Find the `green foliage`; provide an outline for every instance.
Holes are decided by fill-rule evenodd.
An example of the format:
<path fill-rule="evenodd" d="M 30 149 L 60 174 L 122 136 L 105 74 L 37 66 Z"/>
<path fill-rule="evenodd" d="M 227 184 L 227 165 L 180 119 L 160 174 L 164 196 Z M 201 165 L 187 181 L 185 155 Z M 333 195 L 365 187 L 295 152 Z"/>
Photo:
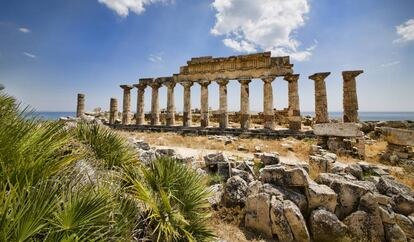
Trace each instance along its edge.
<path fill-rule="evenodd" d="M 220 184 L 224 182 L 224 180 L 222 176 L 221 177 L 218 173 L 214 173 L 212 174 L 208 174 L 208 185 Z"/>
<path fill-rule="evenodd" d="M 208 225 L 208 220 L 210 215 L 206 209 L 209 207 L 208 198 L 210 194 L 207 189 L 205 180 L 201 175 L 171 158 L 164 157 L 152 162 L 149 167 L 132 167 L 130 166 L 125 168 L 125 181 L 127 185 L 127 190 L 143 203 L 148 213 L 149 226 L 152 239 L 158 241 L 207 241 L 214 237 Z"/>
<path fill-rule="evenodd" d="M 111 169 L 115 167 L 121 167 L 122 165 L 132 163 L 136 161 L 136 153 L 133 148 L 129 146 L 123 138 L 114 132 L 107 128 L 97 124 L 90 124 L 82 123 L 78 125 L 76 132 L 77 139 L 83 143 L 89 146 L 92 151 L 97 159 L 102 160 L 107 168 Z"/>

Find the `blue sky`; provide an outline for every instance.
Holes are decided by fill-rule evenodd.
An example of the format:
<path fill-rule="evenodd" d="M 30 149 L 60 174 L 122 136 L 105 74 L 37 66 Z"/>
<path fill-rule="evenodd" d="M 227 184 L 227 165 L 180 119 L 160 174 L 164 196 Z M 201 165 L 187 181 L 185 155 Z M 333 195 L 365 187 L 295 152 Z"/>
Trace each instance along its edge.
<path fill-rule="evenodd" d="M 312 111 L 314 107 L 314 95 L 313 82 L 307 77 L 316 72 L 331 71 L 331 75 L 326 79 L 327 85 L 329 111 L 342 111 L 342 70 L 362 69 L 366 72 L 357 78 L 360 111 L 414 111 L 414 1 L 410 0 L 241 0 L 61 0 L 0 0 L 0 83 L 6 86 L 6 91 L 40 111 L 75 111 L 77 92 L 86 93 L 86 106 L 89 110 L 95 107 L 109 108 L 109 97 L 123 98 L 119 84 L 135 84 L 139 78 L 168 76 L 179 71 L 179 67 L 192 57 L 209 55 L 216 56 L 235 55 L 270 50 L 276 55 L 291 55 L 295 73 L 300 74 L 299 85 L 301 111 Z M 263 111 L 262 84 L 261 80 L 254 80 L 250 85 L 250 110 Z M 287 106 L 287 83 L 278 77 L 273 85 L 276 108 L 281 109 Z M 228 88 L 230 110 L 239 111 L 240 94 L 238 81 L 231 81 Z M 210 107 L 218 109 L 218 85 L 213 83 L 210 87 Z M 193 85 L 193 107 L 200 107 L 200 86 Z M 177 85 L 175 98 L 178 111 L 182 110 L 182 87 Z M 166 87 L 160 90 L 160 108 L 166 107 Z M 147 88 L 145 110 L 150 110 L 150 90 Z M 132 92 L 133 111 L 135 111 L 136 91 Z"/>

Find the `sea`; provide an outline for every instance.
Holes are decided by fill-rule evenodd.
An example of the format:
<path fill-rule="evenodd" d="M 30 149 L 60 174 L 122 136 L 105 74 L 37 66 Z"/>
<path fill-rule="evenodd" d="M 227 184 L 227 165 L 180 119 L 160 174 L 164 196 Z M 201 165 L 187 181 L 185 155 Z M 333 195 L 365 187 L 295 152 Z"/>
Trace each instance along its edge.
<path fill-rule="evenodd" d="M 361 121 L 391 121 L 414 120 L 414 112 L 359 112 L 359 117 Z M 75 117 L 77 112 L 34 112 L 32 115 L 44 120 L 57 120 L 61 117 L 69 117 L 67 116 Z M 342 119 L 342 112 L 329 112 L 330 118 L 335 119 Z M 301 112 L 302 116 L 311 115 L 309 116 L 314 116 L 314 112 Z"/>

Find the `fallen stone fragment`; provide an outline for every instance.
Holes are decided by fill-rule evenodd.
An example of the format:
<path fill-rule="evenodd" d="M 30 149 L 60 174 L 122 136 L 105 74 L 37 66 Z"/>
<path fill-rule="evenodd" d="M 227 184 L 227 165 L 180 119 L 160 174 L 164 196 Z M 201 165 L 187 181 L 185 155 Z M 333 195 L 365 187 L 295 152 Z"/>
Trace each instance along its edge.
<path fill-rule="evenodd" d="M 279 155 L 278 155 L 274 153 L 263 153 L 260 158 L 262 163 L 266 166 L 269 165 L 274 165 L 279 163 L 280 162 Z"/>
<path fill-rule="evenodd" d="M 408 195 L 403 194 L 400 194 L 393 196 L 392 201 L 393 199 L 394 204 L 393 208 L 396 212 L 407 216 L 414 212 L 414 198 Z"/>
<path fill-rule="evenodd" d="M 407 239 L 411 239 L 414 240 L 414 225 L 412 221 L 407 217 L 401 214 L 396 214 L 395 219 L 396 217 L 396 222 L 401 228 L 404 232 L 407 238 Z"/>
<path fill-rule="evenodd" d="M 299 209 L 292 201 L 288 200 L 284 200 L 283 203 L 283 208 L 284 214 L 288 222 L 295 240 L 299 242 L 305 242 L 310 241 L 310 238 L 309 233 L 306 224 L 305 220 L 302 215 Z"/>
<path fill-rule="evenodd" d="M 271 226 L 273 234 L 277 234 L 276 235 L 279 241 L 285 241 L 287 242 L 294 241 L 293 235 L 288 222 L 284 214 L 284 204 L 282 200 L 277 199 L 273 196 L 271 200 L 271 207 L 270 212 Z"/>
<path fill-rule="evenodd" d="M 245 224 L 246 228 L 252 229 L 262 234 L 266 238 L 272 239 L 273 235 L 269 213 L 271 205 L 270 204 L 271 199 L 269 195 L 265 193 L 260 193 L 253 195 L 249 196 L 246 201 L 246 207 Z"/>
<path fill-rule="evenodd" d="M 323 207 L 334 214 L 335 210 L 337 203 L 337 194 L 329 187 L 325 185 L 321 185 L 311 181 L 309 185 L 305 190 L 308 202 L 308 210 L 311 211 L 316 208 L 321 207 Z"/>
<path fill-rule="evenodd" d="M 291 168 L 284 166 L 270 165 L 272 166 L 266 166 L 260 170 L 260 178 L 263 183 L 270 183 L 276 185 L 282 186 L 303 187 L 307 187 L 310 180 L 309 176 L 306 171 L 302 169 L 297 167 Z"/>
<path fill-rule="evenodd" d="M 309 222 L 311 234 L 314 241 L 323 242 L 340 242 L 345 240 L 347 234 L 347 230 L 348 230 L 347 226 L 338 219 L 335 214 L 332 213 L 323 209 L 319 209 L 313 211 L 310 216 Z"/>
<path fill-rule="evenodd" d="M 240 206 L 244 206 L 246 202 L 246 198 L 248 189 L 247 183 L 241 177 L 237 176 L 232 176 L 234 177 L 229 178 L 226 183 L 224 188 L 223 201 L 225 205 L 225 206 L 230 207 L 240 205 Z"/>
<path fill-rule="evenodd" d="M 406 236 L 404 232 L 398 224 L 384 224 L 385 237 L 387 242 L 406 242 L 407 240 Z"/>
<path fill-rule="evenodd" d="M 362 211 L 356 211 L 348 216 L 343 220 L 344 224 L 348 226 L 348 230 L 349 234 L 354 241 L 361 241 L 359 240 L 374 242 L 381 241 L 385 241 L 385 237 L 383 228 L 381 223 L 381 229 L 379 230 L 377 223 L 372 223 L 372 219 L 369 213 Z"/>

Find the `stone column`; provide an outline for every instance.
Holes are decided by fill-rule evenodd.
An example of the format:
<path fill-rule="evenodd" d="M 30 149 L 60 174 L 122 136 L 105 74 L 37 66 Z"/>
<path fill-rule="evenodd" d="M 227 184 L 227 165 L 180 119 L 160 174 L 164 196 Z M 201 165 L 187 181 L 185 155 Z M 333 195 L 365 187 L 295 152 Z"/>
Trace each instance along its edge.
<path fill-rule="evenodd" d="M 84 114 L 85 110 L 85 96 L 86 95 L 78 93 L 80 94 L 77 95 L 77 110 L 76 117 L 80 117 Z"/>
<path fill-rule="evenodd" d="M 122 85 L 120 86 L 123 90 L 123 105 L 122 120 L 122 124 L 127 125 L 128 125 L 131 119 L 131 114 L 130 116 L 131 108 L 131 96 L 130 91 L 133 87 L 134 86 L 126 85 Z"/>
<path fill-rule="evenodd" d="M 358 112 L 358 102 L 356 88 L 356 82 L 355 78 L 363 72 L 362 70 L 357 70 L 355 71 L 344 71 L 342 72 L 343 80 L 343 121 L 346 122 L 357 122 L 359 121 Z"/>
<path fill-rule="evenodd" d="M 148 85 L 152 88 L 151 107 L 151 125 L 159 125 L 160 123 L 160 117 L 159 102 L 159 98 L 158 93 L 159 95 L 159 89 L 161 85 L 159 82 L 154 81 Z"/>
<path fill-rule="evenodd" d="M 222 79 L 217 81 L 218 85 L 219 83 L 219 106 L 220 118 L 220 122 L 219 127 L 223 129 L 227 128 L 228 126 L 228 119 L 227 100 L 227 85 L 229 81 L 224 79 Z"/>
<path fill-rule="evenodd" d="M 289 116 L 300 116 L 299 94 L 298 91 L 298 84 L 299 74 L 291 74 L 284 76 L 284 78 L 288 83 L 288 94 Z"/>
<path fill-rule="evenodd" d="M 175 109 L 174 90 L 176 84 L 174 81 L 170 81 L 163 84 L 167 87 L 167 116 L 166 120 L 167 126 L 170 126 L 175 125 Z"/>
<path fill-rule="evenodd" d="M 184 87 L 184 98 L 183 105 L 184 103 L 183 112 L 183 126 L 186 127 L 190 127 L 192 122 L 191 102 L 191 87 L 193 84 L 193 82 L 189 81 L 179 83 Z"/>
<path fill-rule="evenodd" d="M 211 82 L 207 80 L 201 80 L 203 81 L 199 81 L 199 83 L 201 87 L 201 106 L 200 111 L 201 117 L 200 115 L 201 123 L 201 127 L 208 127 L 209 125 L 209 113 L 208 94 L 208 86 Z"/>
<path fill-rule="evenodd" d="M 136 120 L 136 124 L 139 125 L 144 125 L 145 123 L 144 101 L 145 93 L 145 89 L 147 85 L 146 85 L 142 83 L 141 83 L 133 85 L 138 89 L 137 92 L 137 105 Z"/>
<path fill-rule="evenodd" d="M 325 79 L 329 74 L 330 76 L 330 72 L 324 72 L 320 73 L 316 73 L 313 75 L 309 76 L 309 79 L 314 80 L 315 84 L 315 114 L 316 118 L 315 122 L 318 123 L 328 123 L 329 121 L 327 106 L 327 99 L 326 88 Z"/>
<path fill-rule="evenodd" d="M 111 98 L 110 101 L 110 106 L 109 119 L 109 123 L 113 125 L 118 117 L 118 102 L 116 98 Z"/>
<path fill-rule="evenodd" d="M 249 80 L 239 80 L 239 82 L 241 85 L 241 97 L 240 102 L 241 100 L 240 111 L 240 118 L 241 128 L 244 129 L 249 129 L 250 127 L 250 120 L 249 101 L 249 83 L 252 81 L 248 79 Z"/>
<path fill-rule="evenodd" d="M 264 128 L 267 129 L 274 129 L 274 118 L 273 101 L 273 97 L 272 82 L 273 82 L 275 78 L 273 77 L 264 77 L 266 78 L 262 78 L 262 79 L 264 83 L 263 89 L 264 97 L 263 107 L 264 119 Z"/>

